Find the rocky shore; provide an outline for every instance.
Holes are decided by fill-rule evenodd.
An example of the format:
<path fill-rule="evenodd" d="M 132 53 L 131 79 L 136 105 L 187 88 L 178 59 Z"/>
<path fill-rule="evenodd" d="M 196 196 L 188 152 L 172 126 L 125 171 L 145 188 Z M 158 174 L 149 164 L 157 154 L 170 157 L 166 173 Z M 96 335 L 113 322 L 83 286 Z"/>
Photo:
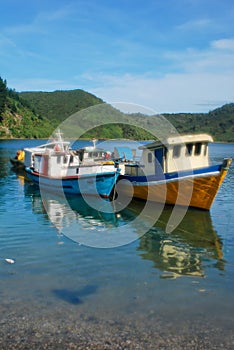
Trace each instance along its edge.
<path fill-rule="evenodd" d="M 227 329 L 225 332 L 215 328 L 208 324 L 205 326 L 204 324 L 196 325 L 192 321 L 184 324 L 182 328 L 178 331 L 178 325 L 171 323 L 165 325 L 165 320 L 161 320 L 157 317 L 153 319 L 118 320 L 114 319 L 114 314 L 112 319 L 102 319 L 92 316 L 73 312 L 66 314 L 61 310 L 55 310 L 52 314 L 38 308 L 32 314 L 32 310 L 19 307 L 13 311 L 10 305 L 0 305 L 0 350 L 18 350 L 22 349 L 27 350 L 53 349 L 100 350 L 187 350 L 219 350 L 221 349 L 230 350 L 234 348 L 234 335 L 231 329 Z"/>

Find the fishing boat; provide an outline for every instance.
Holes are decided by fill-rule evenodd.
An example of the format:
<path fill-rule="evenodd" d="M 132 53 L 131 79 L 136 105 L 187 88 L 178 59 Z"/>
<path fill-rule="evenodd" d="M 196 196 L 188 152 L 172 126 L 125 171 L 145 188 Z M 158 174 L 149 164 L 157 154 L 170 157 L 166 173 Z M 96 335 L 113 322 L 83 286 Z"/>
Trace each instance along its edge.
<path fill-rule="evenodd" d="M 97 148 L 95 143 L 91 146 L 74 150 L 70 149 L 70 142 L 63 140 L 60 131 L 58 131 L 54 140 L 44 145 L 34 148 L 25 148 L 25 170 L 30 180 L 41 188 L 56 191 L 62 190 L 64 193 L 77 194 L 99 195 L 107 199 L 111 194 L 119 175 L 119 169 L 117 169 L 115 163 L 110 158 L 110 153 L 102 149 Z"/>
<path fill-rule="evenodd" d="M 209 210 L 218 191 L 226 175 L 232 159 L 230 158 L 224 159 L 221 164 L 212 165 L 209 161 L 209 143 L 213 141 L 212 136 L 205 134 L 194 135 L 171 136 L 161 141 L 152 142 L 140 147 L 142 154 L 139 162 L 120 162 L 119 166 L 121 170 L 121 174 L 119 178 L 120 183 L 117 190 L 131 196 L 136 198 L 174 205 L 189 206 Z"/>

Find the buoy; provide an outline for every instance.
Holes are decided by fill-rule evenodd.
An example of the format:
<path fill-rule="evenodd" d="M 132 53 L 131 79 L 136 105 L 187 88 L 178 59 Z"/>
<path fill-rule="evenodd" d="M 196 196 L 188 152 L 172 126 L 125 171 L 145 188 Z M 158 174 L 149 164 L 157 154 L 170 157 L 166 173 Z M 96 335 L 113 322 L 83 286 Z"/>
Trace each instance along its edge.
<path fill-rule="evenodd" d="M 15 262 L 15 260 L 8 258 L 6 258 L 5 261 L 10 264 L 14 264 Z"/>

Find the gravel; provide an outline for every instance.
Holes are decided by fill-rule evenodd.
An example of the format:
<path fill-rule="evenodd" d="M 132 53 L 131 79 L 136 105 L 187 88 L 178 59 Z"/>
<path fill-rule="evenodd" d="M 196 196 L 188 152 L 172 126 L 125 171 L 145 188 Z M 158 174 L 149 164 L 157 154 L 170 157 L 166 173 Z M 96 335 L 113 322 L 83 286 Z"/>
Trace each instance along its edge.
<path fill-rule="evenodd" d="M 117 319 L 114 314 L 112 318 L 100 318 L 94 315 L 80 313 L 78 308 L 72 308 L 65 313 L 63 308 L 59 307 L 53 309 L 45 307 L 42 309 L 41 305 L 35 306 L 14 305 L 14 311 L 12 305 L 4 304 L 0 306 L 0 350 L 27 349 L 31 350 L 50 349 L 66 349 L 87 350 L 91 349 L 100 350 L 170 350 L 209 350 L 234 349 L 234 335 L 232 329 L 220 329 L 209 324 L 200 323 L 189 320 L 180 325 L 175 322 L 166 322 L 164 319 L 148 317 L 144 318 L 131 317 L 124 319 Z"/>

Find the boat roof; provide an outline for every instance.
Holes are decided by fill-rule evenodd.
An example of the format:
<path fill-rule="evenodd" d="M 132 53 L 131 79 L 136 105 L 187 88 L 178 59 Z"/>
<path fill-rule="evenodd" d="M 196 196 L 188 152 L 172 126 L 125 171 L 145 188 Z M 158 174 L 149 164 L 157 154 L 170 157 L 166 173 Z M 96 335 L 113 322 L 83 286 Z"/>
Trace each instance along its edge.
<path fill-rule="evenodd" d="M 49 142 L 45 144 L 40 145 L 33 147 L 27 147 L 23 150 L 30 151 L 35 151 L 33 152 L 38 151 L 45 150 L 49 148 L 54 148 L 55 144 L 56 145 L 64 146 L 65 148 L 69 147 L 70 143 L 71 142 L 65 141 L 52 141 L 54 142 Z"/>
<path fill-rule="evenodd" d="M 186 135 L 170 136 L 170 137 L 163 139 L 165 140 L 157 141 L 153 142 L 140 147 L 138 148 L 141 149 L 152 149 L 160 147 L 163 145 L 163 146 L 176 145 L 185 143 L 204 142 L 213 142 L 213 138 L 210 135 L 206 134 L 188 134 Z"/>
<path fill-rule="evenodd" d="M 105 149 L 101 148 L 97 148 L 94 146 L 86 146 L 77 150 L 80 150 L 78 151 L 91 152 L 107 152 Z"/>
<path fill-rule="evenodd" d="M 58 141 L 56 140 L 42 145 L 40 145 L 35 148 L 49 148 L 54 146 L 58 144 L 61 145 L 61 144 L 69 146 L 67 145 L 70 145 L 70 142 L 68 141 Z"/>

